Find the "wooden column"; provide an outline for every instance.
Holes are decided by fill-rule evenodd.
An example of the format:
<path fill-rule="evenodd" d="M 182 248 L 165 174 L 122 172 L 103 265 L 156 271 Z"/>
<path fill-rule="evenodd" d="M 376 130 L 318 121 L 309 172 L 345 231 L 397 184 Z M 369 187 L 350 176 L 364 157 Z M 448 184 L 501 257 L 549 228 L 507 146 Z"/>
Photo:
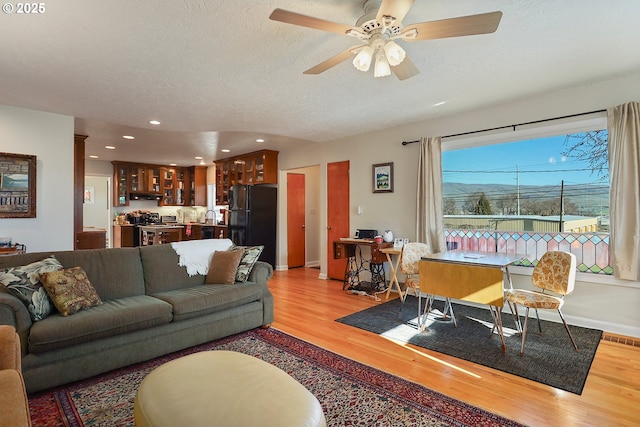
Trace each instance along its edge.
<path fill-rule="evenodd" d="M 85 162 L 85 140 L 89 136 L 74 134 L 74 249 L 78 249 L 78 234 L 83 232 L 83 212 L 84 190 Z"/>

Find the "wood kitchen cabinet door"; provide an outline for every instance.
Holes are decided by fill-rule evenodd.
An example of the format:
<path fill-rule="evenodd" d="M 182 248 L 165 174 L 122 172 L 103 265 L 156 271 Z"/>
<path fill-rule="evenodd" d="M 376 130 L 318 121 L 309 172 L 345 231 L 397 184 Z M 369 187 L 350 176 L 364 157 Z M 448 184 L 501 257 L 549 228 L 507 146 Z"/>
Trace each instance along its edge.
<path fill-rule="evenodd" d="M 106 230 L 96 230 L 94 231 L 86 231 L 80 232 L 76 234 L 76 249 L 80 250 L 85 249 L 100 249 L 106 247 Z"/>

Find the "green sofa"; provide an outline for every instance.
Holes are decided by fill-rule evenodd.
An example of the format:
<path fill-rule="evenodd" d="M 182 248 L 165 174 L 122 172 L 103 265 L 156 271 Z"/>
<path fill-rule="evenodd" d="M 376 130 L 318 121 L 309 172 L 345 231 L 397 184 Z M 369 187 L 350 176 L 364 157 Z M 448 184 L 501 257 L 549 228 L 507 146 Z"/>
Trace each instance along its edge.
<path fill-rule="evenodd" d="M 0 269 L 30 264 L 52 255 L 66 268 L 81 266 L 104 303 L 66 317 L 56 312 L 41 320 L 33 321 L 24 303 L 0 286 L 0 323 L 14 326 L 22 343 L 22 368 L 26 389 L 30 393 L 78 380 L 213 340 L 270 324 L 274 320 L 273 297 L 267 286 L 267 282 L 274 272 L 270 264 L 258 261 L 251 271 L 247 281 L 228 285 L 206 285 L 204 274 L 189 275 L 185 267 L 178 266 L 180 258 L 170 244 L 143 247 L 33 253 L 0 257 Z"/>

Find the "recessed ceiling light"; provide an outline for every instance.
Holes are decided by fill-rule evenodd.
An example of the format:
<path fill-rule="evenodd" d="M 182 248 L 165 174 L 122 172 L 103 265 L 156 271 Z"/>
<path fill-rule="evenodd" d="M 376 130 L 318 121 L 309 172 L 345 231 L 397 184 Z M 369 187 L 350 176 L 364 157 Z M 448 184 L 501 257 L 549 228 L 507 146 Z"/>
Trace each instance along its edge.
<path fill-rule="evenodd" d="M 202 156 L 195 156 L 195 159 L 200 160 L 204 159 L 203 158 Z"/>
<path fill-rule="evenodd" d="M 114 150 L 116 147 L 112 146 L 105 146 L 106 149 Z"/>
<path fill-rule="evenodd" d="M 149 123 L 153 125 L 159 125 L 161 122 L 157 120 L 150 120 Z"/>
<path fill-rule="evenodd" d="M 256 139 L 256 142 L 261 143 L 262 143 L 266 140 L 259 138 L 261 139 Z"/>
<path fill-rule="evenodd" d="M 99 157 L 96 155 L 90 155 L 89 157 L 93 159 L 97 159 Z"/>
<path fill-rule="evenodd" d="M 205 160 L 201 160 L 199 164 L 201 165 L 205 165 L 206 163 L 203 161 Z"/>
<path fill-rule="evenodd" d="M 177 164 L 175 163 L 171 163 L 168 165 L 173 166 L 177 166 Z"/>
<path fill-rule="evenodd" d="M 440 106 L 446 103 L 446 101 L 442 101 L 437 103 L 436 103 L 431 106 L 437 107 L 435 106 Z"/>
<path fill-rule="evenodd" d="M 128 135 L 124 135 L 123 138 L 125 139 L 132 140 L 136 138 L 133 136 Z"/>
<path fill-rule="evenodd" d="M 228 153 L 230 152 L 230 149 L 221 149 L 221 152 Z"/>

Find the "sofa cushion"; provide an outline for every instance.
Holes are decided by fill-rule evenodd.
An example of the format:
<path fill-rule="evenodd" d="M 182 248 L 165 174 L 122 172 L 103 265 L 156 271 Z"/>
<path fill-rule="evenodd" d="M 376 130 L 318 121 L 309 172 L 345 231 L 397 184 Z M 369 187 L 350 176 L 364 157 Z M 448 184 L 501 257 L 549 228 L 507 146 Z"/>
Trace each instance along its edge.
<path fill-rule="evenodd" d="M 107 249 L 98 249 L 56 252 L 56 257 L 65 268 L 81 266 L 103 301 L 145 294 L 144 287 L 144 277 L 138 248 L 111 248 Z"/>
<path fill-rule="evenodd" d="M 144 281 L 147 295 L 153 295 L 157 293 L 177 289 L 188 288 L 194 286 L 204 284 L 205 276 L 199 275 L 189 276 L 185 267 L 179 265 L 179 257 L 170 244 L 139 247 L 142 264 L 144 268 Z"/>
<path fill-rule="evenodd" d="M 213 255 L 208 271 L 205 282 L 207 284 L 232 284 L 235 282 L 238 266 L 243 255 L 243 251 L 216 251 Z"/>
<path fill-rule="evenodd" d="M 7 268 L 0 272 L 0 284 L 5 286 L 8 291 L 19 299 L 26 305 L 32 320 L 37 321 L 44 319 L 52 312 L 52 304 L 45 290 L 42 286 L 40 279 L 41 273 L 57 271 L 63 268 L 62 264 L 52 255 L 42 260 L 31 263 L 27 265 Z"/>
<path fill-rule="evenodd" d="M 158 293 L 152 296 L 167 302 L 172 305 L 173 311 L 174 321 L 178 321 L 219 311 L 257 301 L 261 299 L 263 295 L 262 288 L 251 281 L 241 284 L 211 286 L 207 285 L 203 285 L 177 290 Z"/>
<path fill-rule="evenodd" d="M 193 276 L 198 274 L 202 275 L 206 275 L 214 252 L 219 251 L 226 251 L 233 246 L 233 242 L 229 239 L 211 239 L 193 240 L 177 242 L 173 242 L 170 244 L 179 257 L 179 265 L 185 267 L 188 275 Z"/>
<path fill-rule="evenodd" d="M 102 304 L 91 309 L 81 311 L 72 316 L 65 317 L 55 312 L 43 321 L 34 323 L 30 331 L 29 344 L 29 349 L 31 353 L 37 354 L 99 339 L 148 328 L 168 323 L 172 321 L 172 307 L 168 303 L 149 296 L 137 296 L 106 301 Z"/>
<path fill-rule="evenodd" d="M 103 304 L 98 294 L 81 267 L 72 267 L 72 268 L 49 272 L 41 273 L 41 279 L 42 283 L 53 303 L 59 312 L 64 316 L 72 315 L 81 310 Z"/>
<path fill-rule="evenodd" d="M 236 282 L 245 282 L 248 278 L 253 268 L 264 248 L 264 246 L 252 246 L 246 247 L 240 246 L 236 246 L 231 249 L 236 250 L 243 251 L 243 255 L 237 270 L 236 275 Z"/>

